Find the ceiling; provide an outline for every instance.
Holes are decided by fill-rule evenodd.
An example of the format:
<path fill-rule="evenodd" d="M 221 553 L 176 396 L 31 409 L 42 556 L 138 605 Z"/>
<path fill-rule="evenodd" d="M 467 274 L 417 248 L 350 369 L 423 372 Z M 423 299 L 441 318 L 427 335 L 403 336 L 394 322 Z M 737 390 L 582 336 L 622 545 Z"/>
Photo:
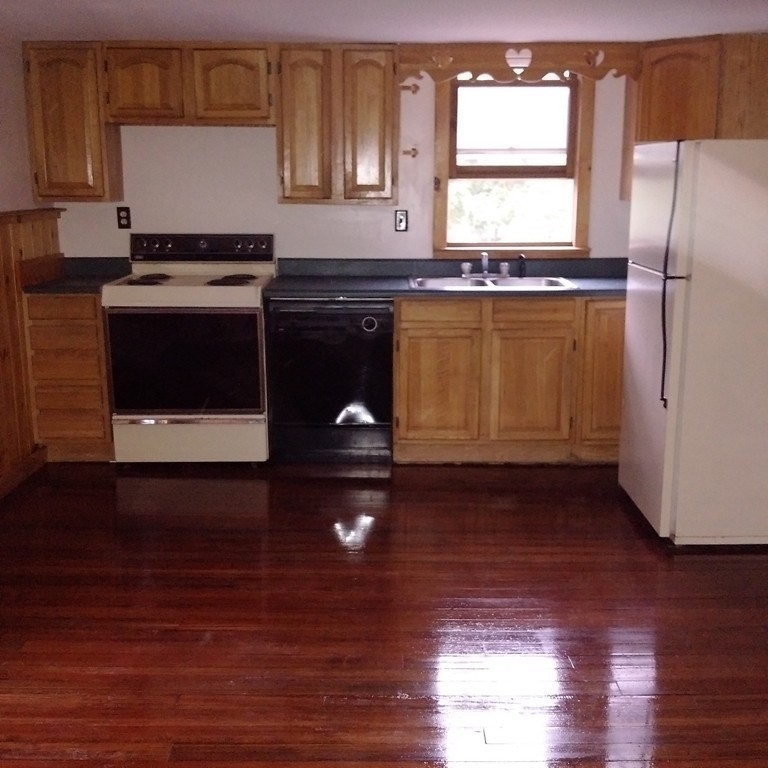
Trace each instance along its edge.
<path fill-rule="evenodd" d="M 75 40 L 135 39 L 378 42 L 445 42 L 628 41 L 649 40 L 727 32 L 768 32 L 768 0 L 0 0 L 0 43 L 7 44 L 26 39 Z"/>

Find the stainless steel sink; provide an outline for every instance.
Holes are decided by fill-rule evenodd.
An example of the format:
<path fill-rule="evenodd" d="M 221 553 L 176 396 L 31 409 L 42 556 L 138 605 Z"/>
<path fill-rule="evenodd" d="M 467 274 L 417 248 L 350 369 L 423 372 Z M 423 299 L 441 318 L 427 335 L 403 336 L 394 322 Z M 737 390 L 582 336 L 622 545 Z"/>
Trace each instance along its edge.
<path fill-rule="evenodd" d="M 493 275 L 483 276 L 472 275 L 464 277 L 410 277 L 410 287 L 414 289 L 452 291 L 485 291 L 490 292 L 505 291 L 541 291 L 574 290 L 578 287 L 571 281 L 561 277 L 516 277 Z"/>

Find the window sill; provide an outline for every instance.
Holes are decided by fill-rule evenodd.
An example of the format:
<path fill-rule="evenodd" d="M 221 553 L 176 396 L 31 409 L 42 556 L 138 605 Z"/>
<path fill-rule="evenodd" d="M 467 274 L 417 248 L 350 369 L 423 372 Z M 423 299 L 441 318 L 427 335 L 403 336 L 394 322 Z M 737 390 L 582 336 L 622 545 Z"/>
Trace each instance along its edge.
<path fill-rule="evenodd" d="M 521 252 L 527 257 L 539 259 L 588 258 L 590 253 L 590 249 L 581 247 L 569 246 L 556 247 L 538 246 L 514 247 L 510 246 L 490 247 L 476 246 L 478 247 L 463 247 L 434 249 L 433 254 L 434 259 L 464 260 L 477 258 L 482 251 L 486 251 L 491 259 L 502 259 L 509 255 L 516 258 Z"/>

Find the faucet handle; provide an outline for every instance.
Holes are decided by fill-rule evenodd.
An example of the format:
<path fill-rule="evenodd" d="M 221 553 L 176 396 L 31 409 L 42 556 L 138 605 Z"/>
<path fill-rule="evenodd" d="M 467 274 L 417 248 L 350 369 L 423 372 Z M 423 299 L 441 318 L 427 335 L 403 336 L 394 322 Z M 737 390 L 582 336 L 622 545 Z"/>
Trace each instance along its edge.
<path fill-rule="evenodd" d="M 504 277 L 508 277 L 509 275 L 510 266 L 509 262 L 504 261 L 499 264 L 499 268 L 500 274 Z"/>
<path fill-rule="evenodd" d="M 461 270 L 462 276 L 467 276 L 471 273 L 472 267 L 472 262 L 461 262 Z"/>

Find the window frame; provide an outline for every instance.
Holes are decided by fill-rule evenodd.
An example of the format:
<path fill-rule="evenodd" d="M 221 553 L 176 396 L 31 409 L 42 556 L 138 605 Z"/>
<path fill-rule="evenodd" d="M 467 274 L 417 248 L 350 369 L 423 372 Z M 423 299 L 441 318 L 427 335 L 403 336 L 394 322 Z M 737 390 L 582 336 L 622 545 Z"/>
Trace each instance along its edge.
<path fill-rule="evenodd" d="M 434 258 L 464 259 L 473 257 L 478 251 L 498 252 L 501 257 L 505 251 L 521 252 L 539 258 L 583 257 L 589 254 L 589 230 L 592 147 L 594 120 L 595 82 L 589 78 L 577 76 L 578 80 L 576 88 L 577 98 L 572 100 L 569 130 L 573 133 L 575 152 L 573 158 L 573 171 L 575 204 L 572 243 L 564 246 L 547 244 L 519 246 L 487 243 L 451 247 L 447 246 L 448 182 L 450 178 L 488 178 L 488 174 L 457 175 L 451 171 L 455 162 L 455 96 L 457 84 L 452 80 L 437 82 L 435 88 L 435 163 L 433 225 Z M 552 174 L 523 175 L 516 168 L 514 173 L 507 173 L 502 178 L 551 178 Z M 484 78 L 479 84 L 490 84 Z M 458 85 L 464 85 L 469 81 L 459 81 Z M 494 174 L 490 178 L 500 178 Z"/>
<path fill-rule="evenodd" d="M 466 178 L 574 178 L 577 149 L 577 128 L 579 97 L 579 79 L 573 74 L 566 80 L 544 80 L 533 83 L 518 81 L 510 83 L 474 79 L 470 81 L 453 80 L 451 84 L 451 99 L 450 166 L 449 179 Z M 567 133 L 566 162 L 564 166 L 541 165 L 519 166 L 498 166 L 490 165 L 464 166 L 458 165 L 457 160 L 458 94 L 460 88 L 513 88 L 517 89 L 538 88 L 554 88 L 552 87 L 566 88 L 570 90 Z"/>

